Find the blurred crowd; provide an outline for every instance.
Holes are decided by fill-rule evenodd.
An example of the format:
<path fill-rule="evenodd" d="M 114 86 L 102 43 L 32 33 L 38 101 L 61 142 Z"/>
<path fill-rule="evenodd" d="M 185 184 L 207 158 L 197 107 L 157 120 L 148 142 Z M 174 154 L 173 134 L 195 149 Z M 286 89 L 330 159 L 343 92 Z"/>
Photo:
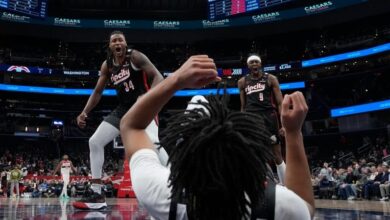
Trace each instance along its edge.
<path fill-rule="evenodd" d="M 55 167 L 59 162 L 50 151 L 45 151 L 44 148 L 31 150 L 27 146 L 21 152 L 6 150 L 0 153 L 0 170 L 1 176 L 0 191 L 0 195 L 7 197 L 19 196 L 24 197 L 58 197 L 62 191 L 63 182 L 59 173 L 53 174 Z M 68 187 L 68 195 L 75 196 L 80 196 L 84 194 L 89 187 L 91 174 L 89 164 L 89 152 L 79 152 L 75 151 L 70 153 L 72 161 L 76 169 L 76 173 L 71 173 L 71 181 Z M 123 178 L 123 167 L 124 163 L 123 159 L 111 151 L 107 150 L 106 159 L 103 170 L 104 189 L 108 196 L 116 196 L 118 185 Z M 15 187 L 18 187 L 18 193 Z"/>
<path fill-rule="evenodd" d="M 363 145 L 355 151 L 345 152 L 340 150 L 331 157 L 323 162 L 316 160 L 316 165 L 312 166 L 312 185 L 317 198 L 332 199 L 353 200 L 360 199 L 369 200 L 388 201 L 390 194 L 390 179 L 389 175 L 390 155 L 390 150 L 389 143 L 382 137 L 377 137 L 372 143 L 370 137 L 363 137 Z"/>

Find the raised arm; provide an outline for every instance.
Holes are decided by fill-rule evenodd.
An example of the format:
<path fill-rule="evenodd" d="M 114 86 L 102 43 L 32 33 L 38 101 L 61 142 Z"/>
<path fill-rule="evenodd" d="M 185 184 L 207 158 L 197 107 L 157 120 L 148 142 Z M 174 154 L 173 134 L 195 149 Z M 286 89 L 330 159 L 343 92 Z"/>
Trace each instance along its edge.
<path fill-rule="evenodd" d="M 305 152 L 301 129 L 308 110 L 308 108 L 304 97 L 301 92 L 295 92 L 290 95 L 285 95 L 282 104 L 281 114 L 282 124 L 285 129 L 286 147 L 286 170 L 285 183 L 286 187 L 293 191 L 309 204 L 309 209 L 312 216 L 314 212 L 314 197 L 311 182 L 310 172 Z"/>
<path fill-rule="evenodd" d="M 126 158 L 128 158 L 137 151 L 141 149 L 154 147 L 152 143 L 146 134 L 145 129 L 155 116 L 170 99 L 176 91 L 185 88 L 198 88 L 206 85 L 212 82 L 220 81 L 220 78 L 218 77 L 214 61 L 206 55 L 198 55 L 190 58 L 177 70 L 170 76 L 147 93 L 141 97 L 125 115 L 121 120 L 121 136 L 126 152 Z"/>
<path fill-rule="evenodd" d="M 77 118 L 77 123 L 79 127 L 83 128 L 87 125 L 85 120 L 88 116 L 89 112 L 98 104 L 100 100 L 105 87 L 108 81 L 109 77 L 109 73 L 106 61 L 104 61 L 101 67 L 99 79 L 98 80 L 94 90 L 90 96 L 83 110 Z"/>
<path fill-rule="evenodd" d="M 140 52 L 136 50 L 134 50 L 131 54 L 131 60 L 136 67 L 142 69 L 147 75 L 149 79 L 152 79 L 152 83 L 151 87 L 153 88 L 154 87 L 163 80 L 163 78 L 161 74 L 153 64 L 148 58 L 147 56 Z"/>
<path fill-rule="evenodd" d="M 240 97 L 241 109 L 240 107 L 241 112 L 244 112 L 245 110 L 246 101 L 245 86 L 245 77 L 241 77 L 243 78 L 239 79 L 238 84 L 238 88 L 240 93 Z"/>

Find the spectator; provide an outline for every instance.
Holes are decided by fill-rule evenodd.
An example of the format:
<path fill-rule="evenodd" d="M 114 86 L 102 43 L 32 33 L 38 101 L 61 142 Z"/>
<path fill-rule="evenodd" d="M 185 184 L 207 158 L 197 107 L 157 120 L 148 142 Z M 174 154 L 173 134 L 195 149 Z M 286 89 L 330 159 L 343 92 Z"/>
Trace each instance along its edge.
<path fill-rule="evenodd" d="M 383 163 L 384 174 L 381 181 L 380 185 L 379 185 L 381 197 L 380 201 L 387 201 L 389 200 L 390 182 L 390 178 L 388 168 L 389 170 L 389 165 L 387 163 Z"/>
<path fill-rule="evenodd" d="M 10 192 L 10 196 L 14 198 L 14 197 L 18 197 L 20 196 L 19 187 L 19 181 L 20 181 L 22 177 L 22 173 L 18 166 L 19 165 L 14 165 L 14 169 L 10 171 L 10 181 L 11 185 Z M 16 192 L 16 196 L 14 193 L 14 188 L 16 188 L 15 190 Z"/>

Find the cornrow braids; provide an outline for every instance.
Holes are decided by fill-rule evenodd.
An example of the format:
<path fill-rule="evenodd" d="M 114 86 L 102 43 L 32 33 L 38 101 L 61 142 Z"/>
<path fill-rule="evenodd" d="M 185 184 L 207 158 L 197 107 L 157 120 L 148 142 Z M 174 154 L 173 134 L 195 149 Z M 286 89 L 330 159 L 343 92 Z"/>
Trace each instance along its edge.
<path fill-rule="evenodd" d="M 161 145 L 171 151 L 169 159 L 171 166 L 171 171 L 169 179 L 172 190 L 171 198 L 180 198 L 187 202 L 187 212 L 190 219 L 250 219 L 248 208 L 255 207 L 263 201 L 267 169 L 266 163 L 272 159 L 272 154 L 269 147 L 270 146 L 269 133 L 265 127 L 263 120 L 260 116 L 254 114 L 229 110 L 226 101 L 226 95 L 221 98 L 212 96 L 208 98 L 209 103 L 201 103 L 208 111 L 201 108 L 186 111 L 172 116 L 166 128 L 162 133 Z"/>

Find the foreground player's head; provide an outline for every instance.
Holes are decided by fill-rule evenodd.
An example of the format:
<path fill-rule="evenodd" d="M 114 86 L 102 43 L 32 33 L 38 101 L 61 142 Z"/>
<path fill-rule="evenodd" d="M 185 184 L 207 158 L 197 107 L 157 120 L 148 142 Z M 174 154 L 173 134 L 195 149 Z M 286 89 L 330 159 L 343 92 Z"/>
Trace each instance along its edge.
<path fill-rule="evenodd" d="M 247 59 L 247 64 L 248 68 L 250 71 L 250 73 L 258 73 L 262 70 L 260 69 L 261 67 L 261 59 L 258 55 L 254 54 L 252 55 L 250 55 Z"/>
<path fill-rule="evenodd" d="M 264 185 L 266 178 L 266 163 L 273 157 L 269 149 L 269 134 L 264 125 L 262 118 L 250 113 L 232 111 L 228 109 L 225 98 L 208 97 L 208 103 L 203 102 L 199 108 L 193 107 L 186 110 L 184 114 L 177 114 L 170 119 L 166 129 L 162 134 L 161 145 L 171 150 L 170 159 L 171 166 L 170 183 L 172 187 L 172 198 L 183 198 L 187 202 L 187 211 L 190 219 L 240 219 L 244 216 L 249 217 L 248 206 L 256 205 L 263 199 Z"/>
<path fill-rule="evenodd" d="M 107 61 L 109 64 L 110 65 L 114 58 L 114 57 L 119 58 L 124 57 L 126 54 L 127 47 L 127 43 L 124 35 L 123 32 L 117 30 L 110 33 L 108 46 L 107 53 Z"/>
<path fill-rule="evenodd" d="M 64 154 L 66 155 L 63 155 L 63 160 L 68 160 L 69 159 L 68 155 Z"/>

